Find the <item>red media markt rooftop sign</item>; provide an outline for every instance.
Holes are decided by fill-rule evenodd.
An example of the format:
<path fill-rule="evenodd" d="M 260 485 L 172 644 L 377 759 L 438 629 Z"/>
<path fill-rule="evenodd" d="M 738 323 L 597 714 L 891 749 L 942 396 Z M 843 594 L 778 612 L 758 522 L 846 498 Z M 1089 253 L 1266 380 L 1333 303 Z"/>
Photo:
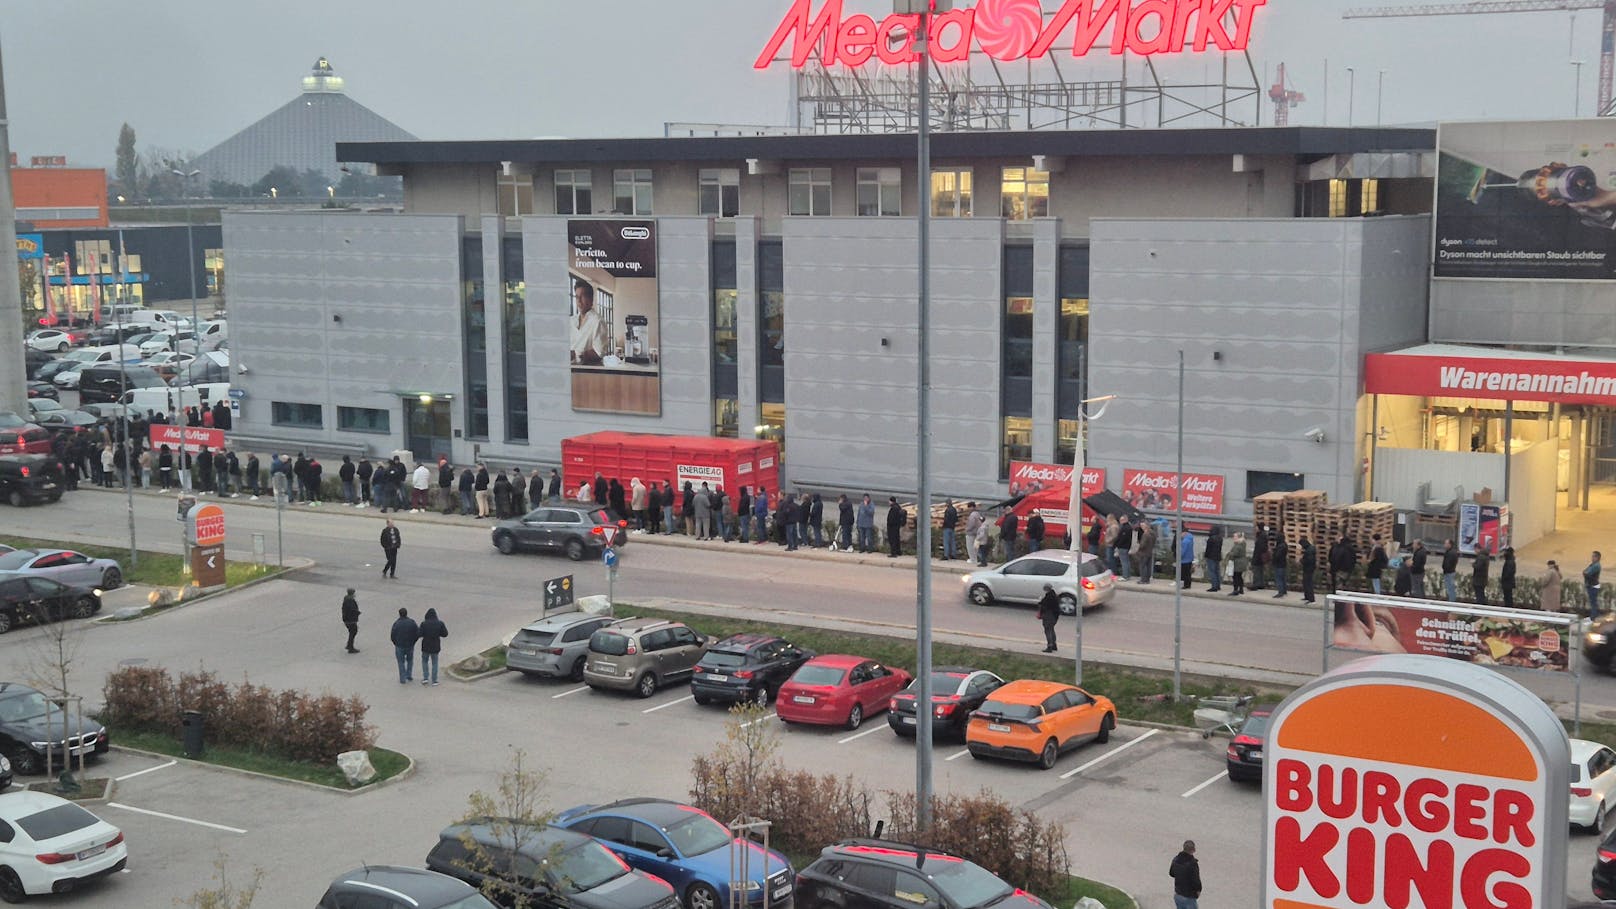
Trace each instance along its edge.
<path fill-rule="evenodd" d="M 1247 49 L 1256 13 L 1268 0 L 1068 0 L 1046 20 L 1041 0 L 978 0 L 975 6 L 938 13 L 932 17 L 932 57 L 941 63 L 966 61 L 974 46 L 996 60 L 1038 59 L 1047 55 L 1058 41 L 1069 41 L 1072 57 L 1085 57 L 1098 42 L 1116 56 L 1126 52 L 1146 56 L 1215 50 L 1238 51 Z M 753 65 L 767 70 L 790 40 L 790 67 L 803 68 L 816 53 L 825 66 L 861 67 L 874 59 L 893 66 L 917 62 L 919 14 L 892 14 L 878 22 L 862 12 L 842 18 L 843 0 L 826 0 L 815 15 L 812 0 L 795 0 Z"/>

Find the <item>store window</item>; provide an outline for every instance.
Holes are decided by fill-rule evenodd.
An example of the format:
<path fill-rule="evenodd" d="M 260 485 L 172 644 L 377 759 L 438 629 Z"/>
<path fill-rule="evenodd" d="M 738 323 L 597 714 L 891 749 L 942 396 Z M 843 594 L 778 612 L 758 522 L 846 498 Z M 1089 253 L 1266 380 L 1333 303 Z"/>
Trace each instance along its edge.
<path fill-rule="evenodd" d="M 721 438 L 738 438 L 739 434 L 738 418 L 739 414 L 738 404 L 735 398 L 716 398 L 714 402 L 713 436 Z"/>
<path fill-rule="evenodd" d="M 502 259 L 504 313 L 503 355 L 506 393 L 506 430 L 508 441 L 525 442 L 529 439 L 528 420 L 528 386 L 526 364 L 525 284 L 522 237 L 518 235 L 503 238 Z"/>
<path fill-rule="evenodd" d="M 586 169 L 564 169 L 555 171 L 555 214 L 584 215 L 593 214 L 591 183 L 591 172 Z"/>
<path fill-rule="evenodd" d="M 736 244 L 732 238 L 714 239 L 712 247 L 712 275 L 711 346 L 712 354 L 713 396 L 715 400 L 736 398 L 738 394 L 738 339 L 736 321 L 736 309 L 738 302 L 736 255 Z"/>
<path fill-rule="evenodd" d="M 856 168 L 856 214 L 862 217 L 901 216 L 901 171 L 898 167 Z"/>
<path fill-rule="evenodd" d="M 785 379 L 784 370 L 784 336 L 786 299 L 783 289 L 783 249 L 781 241 L 760 241 L 758 250 L 759 308 L 758 330 L 759 396 L 763 402 L 783 403 Z"/>
<path fill-rule="evenodd" d="M 532 175 L 514 167 L 508 175 L 502 168 L 497 174 L 497 202 L 500 215 L 510 217 L 534 214 L 534 197 Z"/>
<path fill-rule="evenodd" d="M 469 438 L 487 440 L 489 431 L 488 408 L 488 383 L 485 297 L 481 238 L 477 236 L 463 237 L 462 252 L 462 309 L 464 344 L 463 354 L 467 387 L 467 434 Z"/>
<path fill-rule="evenodd" d="M 1029 246 L 1007 246 L 1004 250 L 1004 302 L 1001 319 L 1001 354 L 1000 358 L 1001 414 L 1005 421 L 1005 444 L 1008 451 L 1012 421 L 1025 421 L 1029 458 L 1032 403 L 1034 309 L 1033 286 L 1033 249 Z M 1001 478 L 1008 476 L 1009 459 L 1003 459 L 1000 466 Z"/>
<path fill-rule="evenodd" d="M 620 169 L 613 171 L 613 183 L 614 213 L 630 215 L 653 215 L 653 178 L 651 169 Z"/>
<path fill-rule="evenodd" d="M 761 425 L 754 427 L 754 438 L 774 440 L 780 448 L 780 463 L 784 463 L 786 446 L 786 410 L 783 403 L 774 403 L 764 402 L 760 408 Z"/>
<path fill-rule="evenodd" d="M 1047 216 L 1049 196 L 1049 173 L 1026 167 L 1004 167 L 1001 173 L 1001 216 L 1010 220 L 1023 220 Z"/>
<path fill-rule="evenodd" d="M 1256 496 L 1271 492 L 1290 492 L 1304 489 L 1304 475 L 1299 473 L 1247 470 L 1246 475 L 1246 501 L 1252 501 Z"/>
<path fill-rule="evenodd" d="M 1063 464 L 1075 464 L 1080 432 L 1080 421 L 1076 419 L 1058 419 L 1057 424 L 1056 457 L 1056 463 Z"/>
<path fill-rule="evenodd" d="M 735 168 L 722 168 L 718 169 L 701 169 L 698 174 L 698 214 L 724 217 L 735 217 L 739 211 L 739 170 Z"/>
<path fill-rule="evenodd" d="M 272 425 L 302 428 L 323 428 L 323 407 L 319 404 L 272 401 Z"/>
<path fill-rule="evenodd" d="M 222 248 L 204 249 L 204 263 L 208 297 L 220 297 L 224 295 L 224 254 Z M 128 267 L 127 273 L 138 273 L 138 267 Z"/>
<path fill-rule="evenodd" d="M 1003 420 L 1002 446 L 1001 451 L 1001 478 L 1008 478 L 1009 465 L 1013 461 L 1028 461 L 1032 459 L 1032 421 L 1030 417 L 1006 416 Z"/>
<path fill-rule="evenodd" d="M 968 168 L 958 169 L 934 170 L 932 174 L 931 199 L 933 217 L 972 217 L 972 170 Z"/>
<path fill-rule="evenodd" d="M 831 168 L 792 168 L 788 175 L 788 213 L 793 216 L 831 216 L 832 182 Z"/>
<path fill-rule="evenodd" d="M 1090 251 L 1088 246 L 1063 246 L 1059 249 L 1057 284 L 1060 308 L 1058 325 L 1057 352 L 1056 414 L 1058 419 L 1076 421 L 1083 398 L 1093 396 L 1086 393 L 1090 303 L 1088 296 Z M 1075 450 L 1069 443 L 1075 436 L 1075 431 L 1057 436 L 1056 462 L 1067 464 L 1074 463 Z"/>
<path fill-rule="evenodd" d="M 1346 217 L 1349 212 L 1349 185 L 1346 179 L 1330 179 L 1328 190 L 1328 217 Z"/>
<path fill-rule="evenodd" d="M 1366 178 L 1361 181 L 1360 187 L 1361 197 L 1360 212 L 1364 214 L 1378 213 L 1382 210 L 1379 198 L 1379 180 L 1374 178 Z"/>
<path fill-rule="evenodd" d="M 338 406 L 338 429 L 344 431 L 385 434 L 390 432 L 390 411 L 379 409 Z"/>

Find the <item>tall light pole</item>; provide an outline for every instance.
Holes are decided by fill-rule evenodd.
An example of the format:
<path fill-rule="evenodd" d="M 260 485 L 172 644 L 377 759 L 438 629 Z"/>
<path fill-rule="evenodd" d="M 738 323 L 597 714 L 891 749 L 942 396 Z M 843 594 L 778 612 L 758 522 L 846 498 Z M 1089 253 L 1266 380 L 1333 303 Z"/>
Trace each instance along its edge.
<path fill-rule="evenodd" d="M 193 218 L 190 205 L 187 200 L 186 210 L 188 269 L 192 316 L 193 343 L 196 353 L 200 354 L 200 325 L 198 317 L 198 303 L 197 299 L 194 260 Z M 181 179 L 182 201 L 186 195 L 185 191 L 193 178 L 201 174 L 200 170 L 182 171 L 174 168 L 171 173 Z M 178 336 L 176 334 L 175 351 L 179 350 Z"/>
<path fill-rule="evenodd" d="M 126 506 L 130 538 L 130 567 L 132 572 L 138 565 L 138 549 L 136 539 L 136 526 L 132 492 L 132 472 L 138 468 L 138 460 L 134 452 L 135 446 L 129 432 L 130 428 L 129 404 L 124 401 L 128 389 L 127 360 L 122 354 L 123 333 L 120 328 L 117 336 L 120 370 L 120 391 L 119 402 L 122 409 L 118 423 L 122 430 L 121 456 L 124 462 L 124 486 L 126 494 Z M 127 258 L 122 227 L 118 231 L 120 284 L 116 302 L 123 304 L 127 302 L 126 298 L 128 279 Z"/>
<path fill-rule="evenodd" d="M 1577 60 L 1570 61 L 1570 64 L 1574 69 L 1575 73 L 1574 82 L 1574 103 L 1573 118 L 1580 117 L 1580 74 L 1585 61 Z"/>
<path fill-rule="evenodd" d="M 1354 126 L 1354 104 L 1355 82 L 1355 68 L 1350 66 L 1346 68 L 1349 78 L 1348 120 L 1348 127 Z"/>
<path fill-rule="evenodd" d="M 22 316 L 15 303 L 21 299 L 20 278 L 15 262 L 9 266 L 0 269 L 0 300 L 9 301 L 0 311 L 0 348 L 6 355 L 0 358 L 0 410 L 27 414 L 25 357 L 15 355 L 23 348 L 24 337 Z M 0 182 L 0 248 L 9 259 L 15 259 L 15 216 L 9 167 Z M 9 161 L 9 128 L 4 97 L 3 71 L 0 71 L 0 162 Z M 45 290 L 48 296 L 48 279 Z"/>
<path fill-rule="evenodd" d="M 1183 535 L 1184 437 L 1184 404 L 1185 376 L 1184 353 L 1181 348 L 1178 352 L 1177 470 L 1175 488 L 1175 499 L 1177 531 L 1172 550 L 1172 563 L 1177 568 L 1178 539 Z M 1174 572 L 1174 650 L 1173 673 L 1173 699 L 1175 703 L 1181 700 L 1182 634 L 1182 584 Z M 1152 567 L 1154 564 L 1154 552 L 1148 555 Z"/>
<path fill-rule="evenodd" d="M 1069 550 L 1078 554 L 1076 558 L 1081 566 L 1082 539 L 1081 512 L 1081 491 L 1083 475 L 1086 469 L 1086 428 L 1089 421 L 1101 418 L 1115 394 L 1080 400 L 1078 411 L 1078 434 L 1068 513 Z M 1088 598 L 1087 590 L 1081 585 L 1083 574 L 1079 571 L 1078 599 L 1075 618 L 1075 684 L 1081 687 L 1083 680 L 1083 648 L 1084 611 Z M 1099 410 L 1090 417 L 1087 413 L 1089 404 L 1100 404 Z M 1081 384 L 1084 376 L 1080 365 L 1079 374 Z"/>
<path fill-rule="evenodd" d="M 1380 69 L 1377 74 L 1376 125 L 1378 129 L 1382 124 L 1382 108 L 1383 86 L 1384 77 L 1386 70 Z"/>

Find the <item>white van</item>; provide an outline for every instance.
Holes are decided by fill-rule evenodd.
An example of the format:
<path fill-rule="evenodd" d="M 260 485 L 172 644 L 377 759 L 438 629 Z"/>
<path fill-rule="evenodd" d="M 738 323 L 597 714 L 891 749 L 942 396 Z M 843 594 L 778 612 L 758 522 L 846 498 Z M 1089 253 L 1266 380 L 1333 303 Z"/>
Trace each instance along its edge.
<path fill-rule="evenodd" d="M 203 383 L 184 387 L 140 388 L 127 391 L 117 403 L 128 405 L 142 413 L 148 410 L 163 413 L 173 410 L 179 414 L 189 407 L 212 407 L 218 400 L 228 400 L 230 385 L 226 383 Z"/>
<path fill-rule="evenodd" d="M 198 333 L 200 349 L 205 351 L 218 349 L 224 342 L 228 341 L 228 325 L 224 320 L 204 320 Z"/>
<path fill-rule="evenodd" d="M 141 309 L 130 313 L 127 322 L 136 324 L 145 323 L 157 323 L 153 330 L 163 329 L 168 330 L 190 327 L 189 320 L 183 319 L 177 311 Z"/>
<path fill-rule="evenodd" d="M 99 363 L 126 361 L 133 363 L 141 360 L 141 351 L 137 345 L 126 343 L 77 349 L 63 358 L 77 361 L 87 365 Z"/>

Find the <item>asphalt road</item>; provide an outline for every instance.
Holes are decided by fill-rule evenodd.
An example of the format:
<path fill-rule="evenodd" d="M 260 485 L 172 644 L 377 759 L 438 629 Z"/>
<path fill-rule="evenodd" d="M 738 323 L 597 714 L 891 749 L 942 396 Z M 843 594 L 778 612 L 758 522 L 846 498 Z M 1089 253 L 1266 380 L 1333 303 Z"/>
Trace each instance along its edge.
<path fill-rule="evenodd" d="M 396 608 L 439 608 L 450 628 L 445 663 L 495 643 L 538 612 L 538 583 L 553 575 L 575 572 L 582 594 L 605 591 L 601 566 L 542 556 L 500 556 L 488 545 L 486 528 L 402 520 L 404 545 L 397 582 L 379 579 L 379 516 L 329 506 L 285 511 L 287 554 L 316 560 L 314 569 L 135 623 L 85 626 L 73 671 L 79 690 L 94 692 L 106 672 L 132 659 L 177 670 L 205 666 L 230 679 L 365 697 L 383 745 L 413 755 L 418 766 L 410 778 L 352 797 L 121 754 L 106 764 L 111 776 L 151 770 L 124 781 L 104 814 L 130 832 L 130 871 L 72 900 L 81 906 L 166 906 L 204 883 L 219 855 L 238 873 L 256 865 L 267 872 L 259 907 L 311 906 L 331 877 L 362 862 L 420 864 L 439 829 L 464 810 L 468 792 L 491 789 L 512 748 L 524 748 L 549 768 L 550 799 L 555 808 L 633 795 L 687 796 L 690 757 L 709 750 L 722 735 L 723 712 L 697 706 L 675 688 L 646 701 L 509 675 L 433 688 L 398 685 L 385 632 Z M 1191 734 L 1131 727 L 1125 720 L 1111 743 L 1067 754 L 1054 771 L 976 761 L 947 745 L 937 752 L 936 783 L 939 793 L 991 790 L 1064 825 L 1075 873 L 1111 881 L 1133 892 L 1147 909 L 1172 905 L 1165 864 L 1186 836 L 1199 841 L 1208 898 L 1216 904 L 1251 904 L 1258 898 L 1258 791 L 1222 780 L 1222 744 Z M 731 605 L 759 615 L 804 615 L 905 626 L 913 614 L 913 575 L 885 565 L 775 556 L 773 547 L 694 549 L 648 544 L 637 538 L 625 548 L 616 594 Z M 1210 671 L 1256 665 L 1297 673 L 1317 672 L 1320 615 L 1301 608 L 1190 597 L 1184 600 L 1185 656 Z M 790 766 L 851 774 L 875 790 L 913 787 L 912 750 L 877 717 L 859 733 L 781 727 L 782 757 Z M 1111 607 L 1089 615 L 1089 653 L 1157 664 L 1172 652 L 1172 597 L 1129 590 Z M 122 495 L 86 491 L 52 507 L 0 512 L 0 526 L 48 537 L 114 543 L 127 539 Z M 936 625 L 945 634 L 1037 650 L 1037 626 L 1024 609 L 967 607 L 958 596 L 958 580 L 939 572 Z M 232 552 L 251 551 L 250 533 L 265 532 L 270 561 L 275 555 L 275 511 L 226 500 Z M 179 534 L 171 500 L 136 497 L 141 545 L 178 546 Z M 359 655 L 344 655 L 337 608 L 344 586 L 356 586 L 363 613 Z M 8 636 L 0 653 L 0 677 L 20 677 L 43 635 L 26 629 Z M 1572 893 L 1585 894 L 1595 840 L 1574 835 L 1568 869 Z M 1608 692 L 1609 679 L 1588 686 Z"/>

